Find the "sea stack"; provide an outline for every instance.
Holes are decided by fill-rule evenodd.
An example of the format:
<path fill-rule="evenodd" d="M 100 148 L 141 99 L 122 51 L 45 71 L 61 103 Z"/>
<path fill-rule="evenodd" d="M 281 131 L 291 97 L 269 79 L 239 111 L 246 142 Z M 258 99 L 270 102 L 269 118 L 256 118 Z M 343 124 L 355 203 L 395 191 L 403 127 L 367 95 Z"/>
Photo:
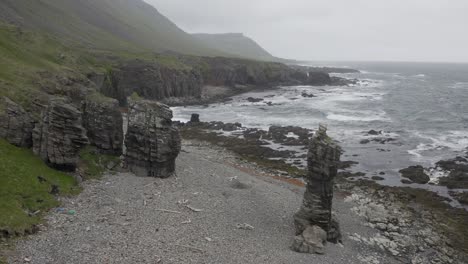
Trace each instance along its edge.
<path fill-rule="evenodd" d="M 326 133 L 327 129 L 325 125 L 320 125 L 318 130 L 310 142 L 308 156 L 308 173 L 306 177 L 307 184 L 301 209 L 294 215 L 294 220 L 296 232 L 292 248 L 295 251 L 303 253 L 311 253 L 324 254 L 324 244 L 328 241 L 335 243 L 341 241 L 341 236 L 339 226 L 337 221 L 332 215 L 333 183 L 336 176 L 341 154 L 341 149 Z"/>
<path fill-rule="evenodd" d="M 131 101 L 129 105 L 128 122 L 128 128 L 125 139 L 126 152 L 125 155 L 125 166 L 136 175 L 153 177 L 166 178 L 172 175 L 175 170 L 175 160 L 181 149 L 181 141 L 179 132 L 172 124 L 172 112 L 168 106 L 154 101 L 143 100 Z"/>

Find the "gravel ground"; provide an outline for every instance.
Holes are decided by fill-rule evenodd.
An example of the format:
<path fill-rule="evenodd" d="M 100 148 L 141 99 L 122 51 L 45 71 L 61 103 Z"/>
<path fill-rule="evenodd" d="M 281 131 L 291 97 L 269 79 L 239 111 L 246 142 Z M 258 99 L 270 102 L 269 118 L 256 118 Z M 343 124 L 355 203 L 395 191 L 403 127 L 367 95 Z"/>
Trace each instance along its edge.
<path fill-rule="evenodd" d="M 38 234 L 18 242 L 17 249 L 9 259 L 11 263 L 178 263 L 369 263 L 400 263 L 387 253 L 351 239 L 349 235 L 356 233 L 364 237 L 373 237 L 377 231 L 363 225 L 363 220 L 350 210 L 353 204 L 344 203 L 344 194 L 336 193 L 334 206 L 344 234 L 344 245 L 327 244 L 325 255 L 300 254 L 289 250 L 294 236 L 293 215 L 299 208 L 302 200 L 303 188 L 268 177 L 261 177 L 256 173 L 230 165 L 237 159 L 224 150 L 195 142 L 184 142 L 183 151 L 177 160 L 177 176 L 166 179 L 145 178 L 126 173 L 107 175 L 101 180 L 84 182 L 84 191 L 78 196 L 63 201 L 63 207 L 67 210 L 76 210 L 76 215 L 53 212 L 47 217 L 47 223 Z"/>

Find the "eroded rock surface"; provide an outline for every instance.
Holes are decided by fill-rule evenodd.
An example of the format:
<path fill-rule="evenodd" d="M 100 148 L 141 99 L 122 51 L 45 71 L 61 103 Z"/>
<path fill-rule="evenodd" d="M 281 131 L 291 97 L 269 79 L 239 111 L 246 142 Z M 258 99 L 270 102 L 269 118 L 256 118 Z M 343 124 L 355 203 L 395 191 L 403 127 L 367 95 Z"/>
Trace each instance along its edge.
<path fill-rule="evenodd" d="M 175 167 L 175 160 L 179 153 L 181 148 L 181 141 L 178 129 L 172 126 L 172 111 L 167 106 L 158 102 L 143 100 L 130 102 L 128 117 L 128 128 L 125 140 L 126 151 L 125 158 L 125 165 L 131 171 L 140 176 L 145 176 L 165 178 L 170 176 L 174 173 Z"/>
<path fill-rule="evenodd" d="M 118 101 L 110 98 L 100 98 L 100 100 L 87 100 L 83 106 L 83 122 L 84 126 L 87 130 L 87 135 L 91 144 L 96 146 L 100 151 L 107 154 L 120 155 L 122 154 L 123 139 L 123 120 L 122 115 L 119 109 Z"/>
<path fill-rule="evenodd" d="M 75 169 L 78 158 L 78 154 L 81 148 L 89 143 L 85 128 L 82 125 L 82 113 L 72 105 L 67 103 L 64 99 L 56 98 L 51 100 L 50 104 L 42 111 L 40 121 L 36 125 L 33 131 L 33 149 L 34 153 L 40 156 L 45 162 L 54 167 L 61 169 L 71 170 Z"/>
<path fill-rule="evenodd" d="M 333 181 L 337 174 L 337 169 L 340 159 L 341 153 L 341 149 L 327 136 L 325 127 L 321 126 L 313 138 L 310 143 L 308 157 L 308 173 L 306 177 L 307 184 L 301 209 L 294 215 L 294 221 L 296 229 L 296 236 L 293 244 L 292 249 L 299 252 L 318 253 L 323 252 L 323 245 L 317 242 L 318 234 L 317 229 L 321 229 L 326 236 L 326 241 L 337 242 L 341 240 L 341 236 L 338 223 L 332 216 Z"/>
<path fill-rule="evenodd" d="M 26 147 L 28 148 L 32 146 L 32 131 L 34 127 L 34 124 L 32 119 L 26 111 L 19 105 L 12 101 L 6 97 L 2 97 L 4 98 L 0 98 L 0 137 L 6 139 L 10 143 L 16 146 L 21 147 Z"/>

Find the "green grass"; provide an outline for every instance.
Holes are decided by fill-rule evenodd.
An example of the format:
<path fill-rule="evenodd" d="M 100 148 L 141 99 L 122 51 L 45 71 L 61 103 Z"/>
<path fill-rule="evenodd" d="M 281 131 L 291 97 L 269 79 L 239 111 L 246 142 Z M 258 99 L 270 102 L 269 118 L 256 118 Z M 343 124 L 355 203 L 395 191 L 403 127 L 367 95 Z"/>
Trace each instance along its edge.
<path fill-rule="evenodd" d="M 77 194 L 80 190 L 72 176 L 54 170 L 46 166 L 41 159 L 36 156 L 29 150 L 18 148 L 0 138 L 0 235 L 13 236 L 21 235 L 31 233 L 33 226 L 40 223 L 42 214 L 51 208 L 59 205 L 59 203 L 51 192 L 54 186 L 58 187 L 59 195 L 65 195 L 65 196 Z"/>
<path fill-rule="evenodd" d="M 119 157 L 111 155 L 100 154 L 96 148 L 91 146 L 88 146 L 80 151 L 80 162 L 79 167 L 84 171 L 85 175 L 85 179 L 98 179 L 102 177 L 104 172 L 107 171 L 107 167 L 109 164 L 113 164 L 117 165 L 120 162 Z"/>

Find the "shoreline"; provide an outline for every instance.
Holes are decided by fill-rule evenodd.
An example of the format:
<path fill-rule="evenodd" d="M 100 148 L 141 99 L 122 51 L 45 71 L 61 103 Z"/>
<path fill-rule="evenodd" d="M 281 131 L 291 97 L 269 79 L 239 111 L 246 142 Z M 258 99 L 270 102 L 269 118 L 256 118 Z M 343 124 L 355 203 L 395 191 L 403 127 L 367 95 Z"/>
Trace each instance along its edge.
<path fill-rule="evenodd" d="M 177 163 L 176 175 L 167 179 L 136 177 L 127 173 L 107 174 L 103 179 L 84 182 L 84 191 L 78 197 L 64 198 L 62 207 L 76 210 L 77 214 L 73 216 L 50 212 L 47 217 L 48 224 L 41 226 L 38 234 L 19 240 L 16 252 L 10 252 L 10 263 L 23 263 L 27 258 L 32 263 L 43 263 L 49 261 L 73 263 L 108 261 L 115 263 L 152 263 L 159 259 L 161 263 L 256 263 L 263 261 L 274 263 L 292 262 L 303 263 L 397 263 L 405 262 L 420 263 L 462 263 L 464 254 L 459 241 L 452 241 L 455 237 L 446 232 L 440 219 L 437 211 L 424 209 L 418 204 L 422 198 L 416 193 L 409 194 L 368 183 L 357 184 L 338 179 L 336 183 L 334 209 L 342 227 L 344 241 L 342 245 L 327 244 L 325 255 L 298 254 L 289 249 L 294 235 L 292 216 L 301 203 L 303 189 L 299 180 L 273 174 L 262 166 L 248 161 L 223 147 L 197 140 L 183 140 L 183 150 Z M 243 230 L 235 226 L 244 223 L 253 226 L 253 230 Z M 440 207 L 436 196 L 432 201 Z"/>

